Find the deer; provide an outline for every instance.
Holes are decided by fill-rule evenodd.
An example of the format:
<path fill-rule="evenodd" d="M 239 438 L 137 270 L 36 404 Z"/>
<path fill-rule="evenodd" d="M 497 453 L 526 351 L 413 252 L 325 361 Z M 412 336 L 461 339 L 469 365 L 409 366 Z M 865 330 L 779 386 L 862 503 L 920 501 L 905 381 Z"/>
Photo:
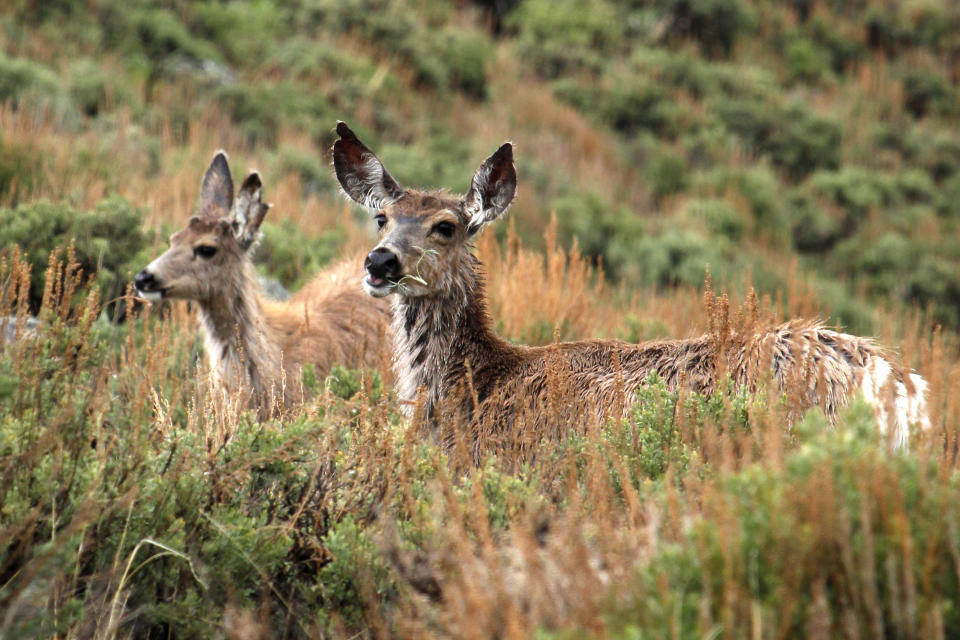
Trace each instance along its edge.
<path fill-rule="evenodd" d="M 261 236 L 260 227 L 271 205 L 263 201 L 260 173 L 251 171 L 235 195 L 226 152 L 217 151 L 202 180 L 199 206 L 185 227 L 170 236 L 168 249 L 134 277 L 136 294 L 147 301 L 188 300 L 196 304 L 211 377 L 223 392 L 240 395 L 242 407 L 256 410 L 261 418 L 276 416 L 305 398 L 300 379 L 303 366 L 311 364 L 322 381 L 336 363 L 352 369 L 380 367 L 390 359 L 389 305 L 365 294 L 361 286 L 362 256 L 345 259 L 322 272 L 286 302 L 267 300 L 257 283 L 252 255 Z"/>
<path fill-rule="evenodd" d="M 926 382 L 917 373 L 904 374 L 872 339 L 840 333 L 812 320 L 795 320 L 718 341 L 716 332 L 699 337 L 634 344 L 616 340 L 586 340 L 535 347 L 512 344 L 495 333 L 486 297 L 484 270 L 472 251 L 472 240 L 489 224 L 503 216 L 516 194 L 517 178 L 511 142 L 504 143 L 478 167 L 466 194 L 460 197 L 445 190 L 421 190 L 401 187 L 379 160 L 345 123 L 339 122 L 332 153 L 336 175 L 345 194 L 371 212 L 379 229 L 379 242 L 365 259 L 364 289 L 375 298 L 391 297 L 395 385 L 407 415 L 420 414 L 444 442 L 464 435 L 444 431 L 444 424 L 466 424 L 475 463 L 490 447 L 518 446 L 525 450 L 542 437 L 586 424 L 587 420 L 601 421 L 626 418 L 637 394 L 626 393 L 639 388 L 654 372 L 672 389 L 683 387 L 705 395 L 718 390 L 724 372 L 737 384 L 753 388 L 769 379 L 782 391 L 800 388 L 797 413 L 818 405 L 832 421 L 857 390 L 862 391 L 883 430 L 891 426 L 894 445 L 905 446 L 911 424 L 929 425 L 925 402 Z M 569 416 L 565 424 L 556 425 L 559 416 Z"/>

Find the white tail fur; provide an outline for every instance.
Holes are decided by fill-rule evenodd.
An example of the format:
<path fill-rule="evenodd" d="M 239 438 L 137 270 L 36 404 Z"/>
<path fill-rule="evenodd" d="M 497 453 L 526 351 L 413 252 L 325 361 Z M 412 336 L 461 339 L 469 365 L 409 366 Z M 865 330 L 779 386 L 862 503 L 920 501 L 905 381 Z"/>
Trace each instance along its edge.
<path fill-rule="evenodd" d="M 863 370 L 860 386 L 865 399 L 872 408 L 881 432 L 885 434 L 892 430 L 891 438 L 894 447 L 901 448 L 908 446 L 910 425 L 916 425 L 925 430 L 930 428 L 930 421 L 926 402 L 927 382 L 917 373 L 909 373 L 909 384 L 898 380 L 893 375 L 893 367 L 884 357 L 872 356 Z"/>

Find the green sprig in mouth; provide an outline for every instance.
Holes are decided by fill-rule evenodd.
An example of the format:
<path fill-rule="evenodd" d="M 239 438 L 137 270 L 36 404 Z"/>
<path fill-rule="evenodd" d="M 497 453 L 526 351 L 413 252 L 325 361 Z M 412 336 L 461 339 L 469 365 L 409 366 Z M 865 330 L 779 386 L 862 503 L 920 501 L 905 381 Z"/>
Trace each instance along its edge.
<path fill-rule="evenodd" d="M 429 255 L 434 257 L 439 255 L 438 251 L 434 249 L 425 249 L 416 245 L 414 249 L 420 250 L 421 254 L 415 266 L 415 274 L 408 274 L 403 276 L 398 280 L 388 280 L 388 286 L 396 290 L 402 294 L 406 294 L 410 290 L 409 283 L 415 283 L 425 287 L 429 284 L 420 273 L 420 266 L 423 260 Z"/>

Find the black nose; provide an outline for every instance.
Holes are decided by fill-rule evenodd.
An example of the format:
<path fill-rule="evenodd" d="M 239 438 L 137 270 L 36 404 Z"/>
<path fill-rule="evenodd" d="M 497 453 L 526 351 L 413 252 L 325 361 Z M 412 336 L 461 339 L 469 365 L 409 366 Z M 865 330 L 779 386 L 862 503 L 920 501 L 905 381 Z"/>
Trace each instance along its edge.
<path fill-rule="evenodd" d="M 400 268 L 400 264 L 399 260 L 395 254 L 386 248 L 380 247 L 371 252 L 367 257 L 365 261 L 365 268 L 370 275 L 376 278 L 385 278 L 399 275 Z"/>
<path fill-rule="evenodd" d="M 152 274 L 145 270 L 143 270 L 137 274 L 135 278 L 135 286 L 138 290 L 145 291 L 149 291 L 152 286 L 156 283 L 156 279 Z"/>

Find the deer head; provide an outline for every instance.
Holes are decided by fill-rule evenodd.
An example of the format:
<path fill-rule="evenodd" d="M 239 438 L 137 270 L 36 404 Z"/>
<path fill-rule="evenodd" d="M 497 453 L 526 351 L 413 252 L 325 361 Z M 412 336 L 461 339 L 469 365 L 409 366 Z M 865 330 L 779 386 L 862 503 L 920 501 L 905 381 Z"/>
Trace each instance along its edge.
<path fill-rule="evenodd" d="M 366 258 L 364 288 L 376 298 L 395 293 L 410 297 L 424 297 L 449 291 L 457 263 L 468 258 L 471 239 L 483 228 L 506 211 L 516 192 L 516 175 L 510 143 L 505 143 L 479 167 L 465 196 L 457 197 L 442 191 L 420 191 L 402 188 L 377 158 L 344 123 L 337 124 L 338 139 L 333 146 L 334 165 L 339 182 L 349 197 L 372 212 L 380 230 L 380 243 Z"/>
<path fill-rule="evenodd" d="M 168 298 L 208 301 L 214 298 L 219 289 L 234 281 L 230 274 L 242 273 L 242 266 L 250 260 L 249 254 L 259 237 L 259 228 L 270 205 L 261 201 L 261 181 L 258 172 L 251 172 L 242 184 L 234 202 L 234 189 L 225 152 L 219 150 L 214 156 L 202 182 L 200 205 L 185 227 L 170 237 L 170 248 L 135 276 L 135 286 L 139 295 L 153 301 Z"/>

